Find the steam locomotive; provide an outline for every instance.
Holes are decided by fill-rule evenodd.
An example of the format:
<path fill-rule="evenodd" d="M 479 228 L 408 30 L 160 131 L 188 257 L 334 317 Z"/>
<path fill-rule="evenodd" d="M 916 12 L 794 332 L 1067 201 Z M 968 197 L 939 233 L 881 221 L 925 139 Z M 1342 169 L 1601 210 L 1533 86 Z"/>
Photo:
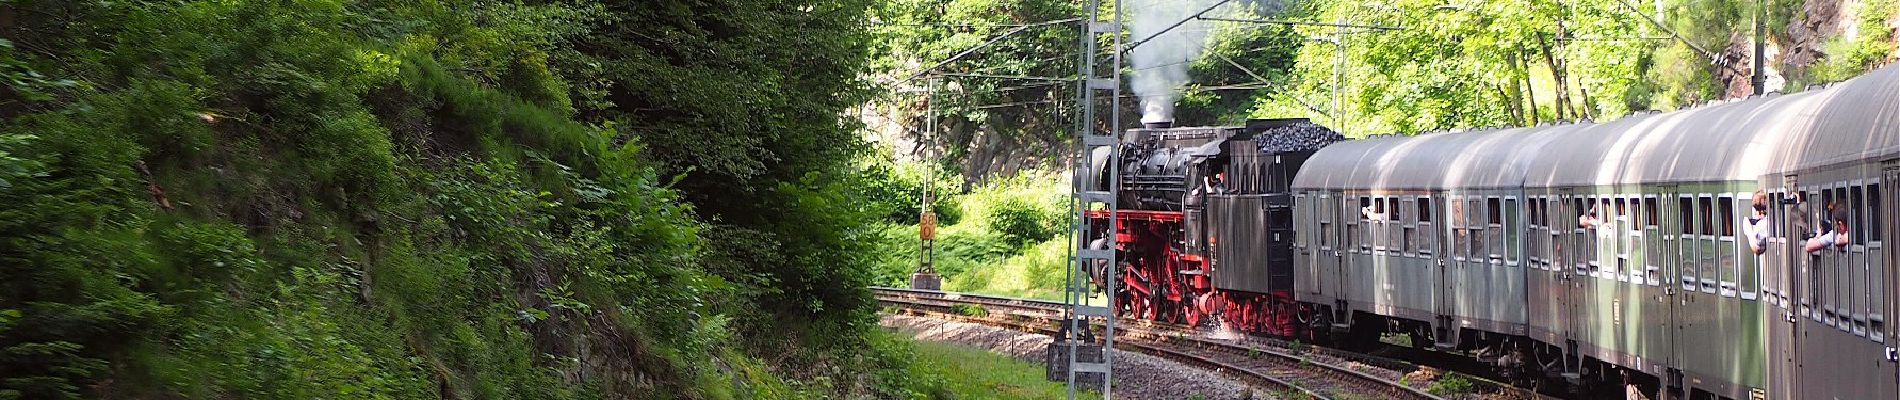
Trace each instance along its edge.
<path fill-rule="evenodd" d="M 1101 186 L 1118 185 L 1121 211 L 1087 211 L 1096 239 L 1089 246 L 1117 249 L 1119 315 L 1188 324 L 1229 326 L 1248 332 L 1359 347 L 1400 336 L 1421 350 L 1471 358 L 1522 384 L 1558 383 L 1596 397 L 1635 392 L 1651 398 L 1729 399 L 1900 398 L 1900 329 L 1886 320 L 1900 305 L 1896 247 L 1884 246 L 1884 234 L 1900 231 L 1900 201 L 1882 189 L 1900 188 L 1900 67 L 1889 66 L 1855 79 L 1806 91 L 1718 102 L 1670 113 L 1640 113 L 1607 123 L 1572 123 L 1347 140 L 1306 120 L 1254 120 L 1243 126 L 1178 128 L 1150 125 L 1124 132 L 1120 160 L 1094 159 Z M 1118 176 L 1105 176 L 1111 161 L 1120 165 Z"/>

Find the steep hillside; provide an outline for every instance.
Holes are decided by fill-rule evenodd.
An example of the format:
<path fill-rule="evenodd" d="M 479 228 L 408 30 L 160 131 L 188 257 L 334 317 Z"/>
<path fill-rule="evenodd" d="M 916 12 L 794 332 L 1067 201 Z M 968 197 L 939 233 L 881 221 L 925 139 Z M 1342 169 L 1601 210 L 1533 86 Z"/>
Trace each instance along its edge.
<path fill-rule="evenodd" d="M 24 1 L 0 3 L 0 202 L 0 398 L 481 398 L 486 399 L 911 397 L 902 357 L 865 333 L 874 328 L 859 224 L 881 212 L 853 182 L 862 176 L 853 163 L 865 149 L 841 111 L 862 100 L 864 3 L 799 6 L 767 1 L 657 2 L 313 1 Z"/>

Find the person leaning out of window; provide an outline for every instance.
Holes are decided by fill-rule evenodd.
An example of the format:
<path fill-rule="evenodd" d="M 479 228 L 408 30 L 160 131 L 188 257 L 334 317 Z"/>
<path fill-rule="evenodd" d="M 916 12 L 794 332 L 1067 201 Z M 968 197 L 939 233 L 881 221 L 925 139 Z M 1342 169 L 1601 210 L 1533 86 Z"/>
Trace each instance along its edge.
<path fill-rule="evenodd" d="M 1754 193 L 1752 204 L 1753 213 L 1747 221 L 1745 228 L 1750 247 L 1754 254 L 1758 256 L 1763 254 L 1767 248 L 1767 241 L 1770 235 L 1769 228 L 1769 219 L 1767 213 L 1769 201 L 1768 195 L 1763 191 L 1758 191 Z"/>
<path fill-rule="evenodd" d="M 1827 248 L 1831 245 L 1842 251 L 1851 243 L 1851 236 L 1849 232 L 1847 212 L 1841 209 L 1833 209 L 1830 218 L 1834 226 L 1833 230 L 1808 240 L 1804 247 L 1805 251 L 1811 255 Z"/>

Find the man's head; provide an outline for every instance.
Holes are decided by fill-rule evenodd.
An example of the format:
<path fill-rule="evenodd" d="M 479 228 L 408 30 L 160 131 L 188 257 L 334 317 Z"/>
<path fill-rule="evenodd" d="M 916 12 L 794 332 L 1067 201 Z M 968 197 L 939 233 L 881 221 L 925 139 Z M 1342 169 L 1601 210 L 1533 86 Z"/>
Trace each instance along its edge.
<path fill-rule="evenodd" d="M 1769 201 L 1769 196 L 1763 191 L 1759 190 L 1753 194 L 1752 207 L 1757 213 L 1766 213 Z"/>
<path fill-rule="evenodd" d="M 1848 231 L 1848 214 L 1846 210 L 1836 209 L 1831 214 L 1830 219 L 1835 225 L 1836 231 L 1844 233 Z"/>

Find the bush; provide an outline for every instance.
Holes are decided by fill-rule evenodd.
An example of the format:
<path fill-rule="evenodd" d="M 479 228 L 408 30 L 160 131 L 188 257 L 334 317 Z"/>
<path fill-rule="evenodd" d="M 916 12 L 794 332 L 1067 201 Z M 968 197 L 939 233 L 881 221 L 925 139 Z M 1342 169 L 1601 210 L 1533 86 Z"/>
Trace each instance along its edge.
<path fill-rule="evenodd" d="M 1056 215 L 1052 215 L 1047 209 L 1020 198 L 1009 198 L 992 206 L 990 217 L 991 226 L 1013 247 L 1020 247 L 1029 243 L 1046 241 L 1053 238 L 1062 231 Z"/>

